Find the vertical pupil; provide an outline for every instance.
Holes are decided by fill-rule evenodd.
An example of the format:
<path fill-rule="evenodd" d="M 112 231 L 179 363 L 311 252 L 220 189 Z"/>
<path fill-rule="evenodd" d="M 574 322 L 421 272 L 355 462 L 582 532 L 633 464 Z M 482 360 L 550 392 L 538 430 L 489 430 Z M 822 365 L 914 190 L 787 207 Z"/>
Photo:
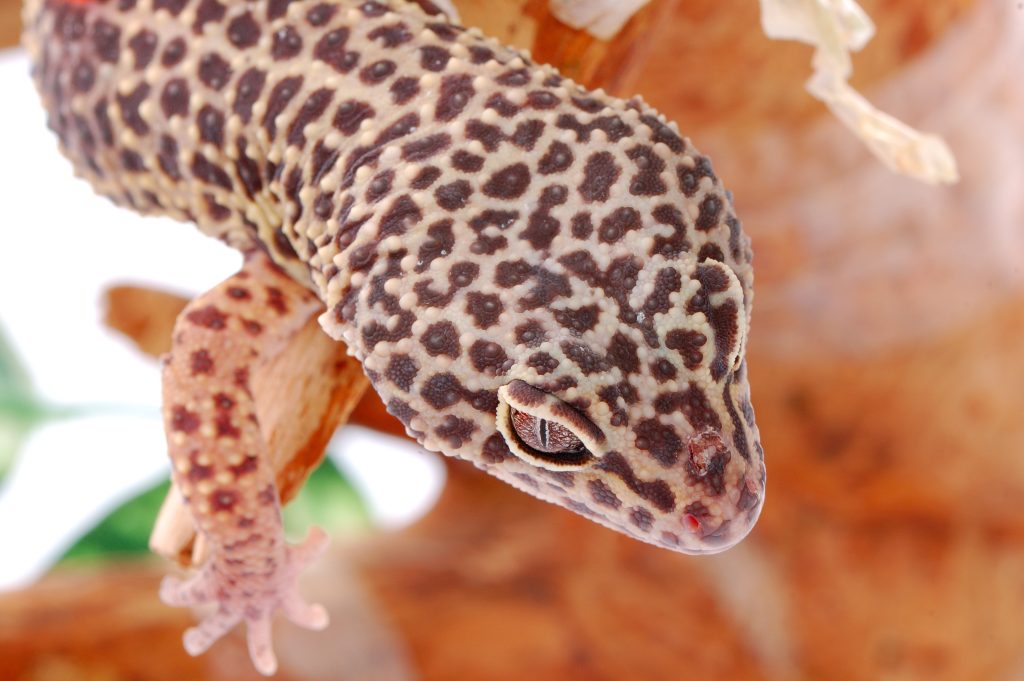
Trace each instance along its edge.
<path fill-rule="evenodd" d="M 549 439 L 549 430 L 547 421 L 544 419 L 537 419 L 536 423 L 537 423 L 538 438 L 543 448 L 547 448 Z"/>

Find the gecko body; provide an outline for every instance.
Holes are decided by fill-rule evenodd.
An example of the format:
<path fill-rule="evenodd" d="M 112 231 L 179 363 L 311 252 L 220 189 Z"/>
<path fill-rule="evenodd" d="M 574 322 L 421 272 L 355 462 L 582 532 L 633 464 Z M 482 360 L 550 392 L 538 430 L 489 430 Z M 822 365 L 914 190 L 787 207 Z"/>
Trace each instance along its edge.
<path fill-rule="evenodd" d="M 406 3 L 302 0 L 30 0 L 25 16 L 34 76 L 63 151 L 99 192 L 136 211 L 177 217 L 245 252 L 267 254 L 183 314 L 165 379 L 165 409 L 176 483 L 190 500 L 200 528 L 218 550 L 204 579 L 164 596 L 184 604 L 211 599 L 216 588 L 255 581 L 252 569 L 233 569 L 269 550 L 270 595 L 309 555 L 291 555 L 278 536 L 273 483 L 256 461 L 262 443 L 239 410 L 250 401 L 239 347 L 257 356 L 310 313 L 357 357 L 388 409 L 424 447 L 463 459 L 519 488 L 640 540 L 687 553 L 710 553 L 732 546 L 751 529 L 763 504 L 765 473 L 744 358 L 753 292 L 750 245 L 709 162 L 660 115 L 638 99 L 626 101 L 582 88 L 522 54 Z M 212 640 L 239 617 L 262 627 L 249 610 L 201 630 Z M 286 598 L 297 621 L 314 625 L 320 618 Z M 257 322 L 257 307 L 272 320 Z"/>

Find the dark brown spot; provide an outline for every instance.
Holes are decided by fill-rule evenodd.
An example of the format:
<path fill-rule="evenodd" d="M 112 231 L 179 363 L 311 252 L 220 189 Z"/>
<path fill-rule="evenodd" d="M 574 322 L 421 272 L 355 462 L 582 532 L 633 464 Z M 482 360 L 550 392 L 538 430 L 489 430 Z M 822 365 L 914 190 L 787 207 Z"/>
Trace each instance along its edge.
<path fill-rule="evenodd" d="M 546 110 L 555 108 L 558 104 L 559 100 L 557 96 L 551 92 L 544 90 L 535 90 L 528 93 L 527 98 L 527 102 L 530 107 L 540 110 Z"/>
<path fill-rule="evenodd" d="M 158 41 L 155 33 L 148 30 L 142 29 L 128 41 L 129 48 L 132 50 L 134 58 L 134 68 L 137 70 L 145 69 L 151 62 L 155 54 Z"/>
<path fill-rule="evenodd" d="M 498 433 L 493 433 L 484 443 L 481 452 L 483 460 L 488 463 L 500 463 L 513 456 L 503 436 Z"/>
<path fill-rule="evenodd" d="M 453 211 L 458 210 L 466 206 L 473 192 L 470 184 L 465 180 L 457 180 L 457 181 L 438 187 L 434 195 L 437 202 L 440 207 L 448 211 Z"/>
<path fill-rule="evenodd" d="M 449 134 L 445 133 L 438 133 L 404 145 L 402 149 L 402 156 L 404 161 L 416 162 L 425 160 L 447 149 L 451 143 L 451 138 Z"/>
<path fill-rule="evenodd" d="M 654 518 L 650 511 L 641 507 L 635 507 L 630 510 L 630 520 L 639 530 L 646 532 L 652 528 Z"/>
<path fill-rule="evenodd" d="M 208 305 L 201 308 L 191 311 L 186 314 L 186 319 L 196 325 L 213 330 L 221 330 L 225 327 L 228 316 L 212 305 Z"/>
<path fill-rule="evenodd" d="M 459 402 L 462 398 L 463 386 L 453 374 L 449 373 L 436 374 L 426 381 L 421 390 L 421 394 L 424 400 L 432 407 L 439 410 L 447 409 Z"/>
<path fill-rule="evenodd" d="M 600 480 L 590 480 L 587 485 L 592 498 L 598 505 L 616 509 L 620 508 L 622 502 L 618 497 L 605 483 Z"/>
<path fill-rule="evenodd" d="M 259 25 L 250 12 L 246 12 L 230 21 L 227 28 L 227 36 L 230 42 L 237 48 L 242 49 L 251 47 L 258 42 L 260 35 L 260 29 Z"/>
<path fill-rule="evenodd" d="M 572 292 L 568 278 L 563 275 L 555 273 L 540 266 L 534 273 L 534 285 L 526 296 L 520 300 L 520 306 L 522 310 L 530 310 L 549 306 L 556 298 L 570 296 Z"/>
<path fill-rule="evenodd" d="M 722 209 L 722 202 L 720 198 L 713 195 L 708 195 L 700 204 L 698 217 L 695 223 L 696 228 L 703 231 L 707 231 L 718 225 Z"/>
<path fill-rule="evenodd" d="M 253 106 L 259 97 L 266 81 L 266 72 L 255 68 L 251 68 L 242 74 L 238 82 L 233 110 L 241 119 L 243 123 L 248 123 L 251 118 Z"/>
<path fill-rule="evenodd" d="M 625 374 L 637 373 L 640 367 L 640 363 L 638 353 L 638 345 L 620 332 L 616 332 L 609 342 L 607 358 L 611 365 L 617 367 Z"/>
<path fill-rule="evenodd" d="M 468 74 L 446 75 L 442 80 L 439 95 L 439 100 L 435 112 L 435 118 L 439 121 L 447 122 L 457 117 L 465 108 L 476 92 L 472 84 L 473 77 Z"/>
<path fill-rule="evenodd" d="M 216 431 L 216 436 L 219 438 L 238 439 L 241 435 L 240 429 L 236 427 L 232 421 L 229 413 L 222 412 L 217 414 L 214 423 Z"/>
<path fill-rule="evenodd" d="M 665 162 L 648 146 L 636 146 L 626 154 L 636 164 L 638 172 L 633 178 L 630 185 L 630 193 L 639 196 L 658 196 L 667 193 L 667 187 L 661 178 L 661 174 L 666 168 Z"/>
<path fill-rule="evenodd" d="M 504 137 L 501 129 L 496 126 L 484 123 L 474 118 L 467 123 L 465 133 L 467 139 L 478 141 L 483 145 L 486 151 L 491 152 L 496 151 Z"/>
<path fill-rule="evenodd" d="M 713 408 L 702 390 L 692 382 L 684 391 L 660 394 L 653 400 L 653 406 L 658 413 L 665 414 L 676 411 L 683 413 L 689 423 L 697 430 L 706 429 L 720 431 L 722 426 L 720 418 Z"/>
<path fill-rule="evenodd" d="M 231 75 L 231 69 L 229 63 L 217 53 L 207 53 L 202 56 L 199 62 L 198 73 L 200 80 L 206 85 L 212 89 L 218 91 L 222 88 L 229 82 Z"/>
<path fill-rule="evenodd" d="M 498 92 L 491 95 L 485 104 L 486 108 L 495 109 L 503 118 L 511 118 L 517 115 L 520 111 L 520 107 L 516 105 L 506 98 L 502 93 Z"/>
<path fill-rule="evenodd" d="M 600 309 L 598 305 L 594 304 L 577 308 L 558 309 L 553 311 L 554 318 L 562 327 L 577 335 L 579 335 L 591 330 L 595 327 L 598 321 L 600 313 Z"/>
<path fill-rule="evenodd" d="M 190 371 L 193 376 L 201 374 L 210 374 L 213 372 L 214 364 L 213 360 L 209 352 L 205 348 L 192 352 L 190 359 Z"/>
<path fill-rule="evenodd" d="M 406 103 L 419 93 L 419 83 L 418 79 L 411 77 L 402 77 L 395 80 L 390 87 L 393 102 L 400 105 Z"/>
<path fill-rule="evenodd" d="M 359 59 L 359 53 L 345 49 L 349 34 L 349 28 L 342 27 L 326 33 L 315 45 L 313 52 L 315 58 L 328 64 L 335 70 L 341 73 L 348 73 L 357 66 Z"/>
<path fill-rule="evenodd" d="M 525 193 L 530 183 L 530 172 L 528 166 L 524 163 L 516 163 L 505 167 L 492 175 L 483 186 L 483 193 L 491 197 L 509 201 L 517 199 Z"/>
<path fill-rule="evenodd" d="M 196 153 L 193 159 L 191 169 L 192 173 L 196 178 L 205 183 L 215 185 L 228 190 L 232 189 L 232 184 L 230 178 L 224 170 L 210 161 L 202 153 Z"/>
<path fill-rule="evenodd" d="M 195 413 L 188 410 L 183 406 L 177 405 L 172 408 L 170 426 L 172 431 L 181 432 L 188 434 L 194 433 L 198 428 L 200 424 L 199 416 Z"/>
<path fill-rule="evenodd" d="M 188 112 L 190 92 L 186 80 L 182 78 L 175 78 L 168 81 L 161 94 L 160 101 L 161 108 L 164 114 L 168 119 L 177 116 L 185 116 Z"/>
<path fill-rule="evenodd" d="M 663 424 L 655 418 L 641 420 L 633 429 L 636 436 L 635 446 L 639 449 L 647 452 L 664 467 L 673 466 L 677 461 L 682 448 L 682 442 L 675 430 L 671 426 Z"/>
<path fill-rule="evenodd" d="M 598 233 L 599 240 L 604 243 L 615 243 L 622 239 L 626 232 L 640 229 L 642 225 L 640 214 L 634 208 L 625 207 L 617 209 L 602 221 Z"/>
<path fill-rule="evenodd" d="M 463 150 L 459 150 L 452 154 L 452 164 L 455 169 L 465 173 L 478 173 L 483 167 L 485 159 L 481 157 Z"/>
<path fill-rule="evenodd" d="M 435 323 L 428 327 L 420 338 L 420 342 L 426 350 L 429 355 L 434 356 L 445 355 L 454 359 L 461 354 L 458 329 L 450 322 L 444 321 Z"/>
<path fill-rule="evenodd" d="M 159 166 L 165 175 L 176 182 L 182 178 L 178 164 L 178 148 L 176 140 L 169 135 L 163 134 L 160 140 L 160 147 L 157 158 Z"/>
<path fill-rule="evenodd" d="M 226 11 L 226 6 L 216 0 L 201 0 L 196 10 L 195 19 L 192 26 L 193 32 L 198 35 L 202 33 L 204 26 L 208 23 L 215 23 L 220 21 L 224 18 Z"/>
<path fill-rule="evenodd" d="M 466 312 L 472 316 L 477 327 L 482 329 L 486 329 L 496 324 L 503 310 L 503 305 L 498 294 L 485 294 L 477 292 L 469 292 L 466 296 Z"/>
<path fill-rule="evenodd" d="M 224 489 L 217 489 L 210 493 L 209 498 L 210 507 L 213 512 L 228 512 L 232 511 L 238 500 L 238 494 L 234 490 Z"/>
<path fill-rule="evenodd" d="M 507 355 L 499 344 L 488 341 L 479 340 L 474 342 L 469 351 L 472 364 L 477 371 L 490 375 L 496 375 L 504 373 L 507 360 Z"/>
<path fill-rule="evenodd" d="M 429 188 L 437 179 L 441 177 L 442 173 L 441 169 L 435 166 L 426 166 L 420 170 L 410 183 L 411 187 L 416 190 L 424 190 Z"/>
<path fill-rule="evenodd" d="M 579 188 L 580 194 L 587 203 L 607 201 L 610 195 L 610 189 L 618 179 L 621 173 L 621 169 L 615 162 L 611 152 L 598 152 L 593 154 L 588 159 L 584 171 L 584 179 Z"/>
<path fill-rule="evenodd" d="M 373 117 L 375 115 L 375 111 L 368 103 L 354 100 L 349 100 L 342 103 L 338 108 L 333 121 L 333 126 L 343 133 L 349 136 L 354 135 L 360 128 L 363 121 Z"/>
<path fill-rule="evenodd" d="M 543 133 L 545 125 L 541 120 L 528 120 L 520 123 L 516 128 L 511 138 L 512 143 L 516 146 L 527 151 L 532 151 L 537 141 Z"/>
<path fill-rule="evenodd" d="M 451 57 L 450 53 L 444 48 L 437 46 L 430 45 L 420 48 L 420 65 L 425 70 L 435 72 L 440 72 L 444 71 Z"/>
<path fill-rule="evenodd" d="M 527 359 L 527 365 L 535 370 L 541 377 L 556 370 L 559 365 L 559 361 L 548 353 L 544 352 L 535 352 Z"/>
<path fill-rule="evenodd" d="M 675 497 L 667 483 L 663 480 L 657 480 L 650 482 L 639 480 L 626 460 L 619 452 L 609 452 L 597 463 L 597 468 L 616 475 L 622 479 L 629 489 L 661 511 L 666 513 L 671 512 L 675 509 L 676 501 Z"/>
<path fill-rule="evenodd" d="M 277 118 L 284 110 L 298 92 L 303 82 L 303 76 L 294 76 L 283 79 L 274 86 L 269 94 L 265 113 L 262 120 L 262 124 L 271 138 L 277 134 Z"/>
<path fill-rule="evenodd" d="M 562 142 L 558 141 L 554 141 L 549 147 L 546 153 L 539 161 L 538 170 L 540 174 L 545 175 L 560 173 L 570 168 L 574 160 L 573 154 L 569 146 Z"/>
<path fill-rule="evenodd" d="M 134 152 L 126 149 L 121 151 L 121 167 L 131 173 L 139 173 L 145 170 L 145 164 L 138 152 Z"/>
<path fill-rule="evenodd" d="M 384 59 L 376 61 L 360 70 L 359 76 L 362 83 L 371 86 L 376 85 L 381 83 L 395 73 L 397 66 L 393 61 Z"/>
<path fill-rule="evenodd" d="M 184 58 L 186 51 L 186 44 L 183 38 L 179 37 L 174 39 L 166 45 L 161 56 L 161 63 L 164 67 L 169 68 L 177 65 Z"/>
<path fill-rule="evenodd" d="M 527 84 L 530 80 L 530 74 L 525 68 L 521 68 L 507 71 L 497 77 L 496 82 L 500 85 L 515 87 L 519 87 Z"/>
<path fill-rule="evenodd" d="M 219 147 L 223 146 L 224 138 L 224 126 L 225 122 L 224 115 L 218 110 L 207 104 L 200 111 L 197 117 L 197 121 L 201 140 Z"/>
<path fill-rule="evenodd" d="M 515 331 L 517 343 L 533 348 L 539 347 L 541 343 L 547 340 L 547 336 L 542 325 L 533 319 L 516 327 Z"/>
<path fill-rule="evenodd" d="M 389 381 L 405 392 L 410 390 L 418 373 L 418 366 L 415 360 L 407 354 L 394 354 L 391 358 L 384 374 Z"/>
<path fill-rule="evenodd" d="M 477 426 L 472 421 L 449 414 L 445 416 L 443 423 L 434 430 L 435 434 L 447 441 L 450 447 L 456 449 L 460 448 L 471 439 L 473 433 L 477 430 Z"/>
<path fill-rule="evenodd" d="M 589 346 L 583 343 L 565 341 L 561 343 L 561 348 L 569 360 L 574 362 L 582 373 L 588 376 L 595 373 L 606 371 L 608 367 L 603 358 L 599 355 Z"/>
<path fill-rule="evenodd" d="M 309 10 L 306 16 L 308 23 L 315 27 L 319 27 L 328 23 L 337 11 L 338 5 L 323 3 L 316 6 Z"/>
<path fill-rule="evenodd" d="M 154 0 L 153 7 L 154 10 L 164 10 L 176 17 L 184 8 L 187 4 L 189 0 Z"/>
<path fill-rule="evenodd" d="M 123 122 L 135 133 L 140 136 L 148 134 L 150 127 L 143 118 L 139 110 L 141 103 L 148 97 L 150 90 L 150 85 L 141 82 L 136 88 L 126 95 L 118 94 L 117 99 Z"/>
<path fill-rule="evenodd" d="M 641 116 L 641 121 L 651 129 L 652 133 L 652 141 L 655 143 L 661 142 L 666 144 L 673 152 L 680 153 L 685 150 L 685 145 L 681 137 L 667 125 L 654 116 L 648 115 Z"/>
<path fill-rule="evenodd" d="M 289 126 L 287 137 L 287 144 L 301 148 L 305 146 L 306 141 L 305 128 L 323 115 L 333 98 L 334 90 L 327 88 L 320 88 L 310 94 Z"/>
<path fill-rule="evenodd" d="M 298 31 L 292 26 L 288 25 L 277 30 L 274 34 L 271 52 L 273 58 L 277 61 L 291 59 L 300 53 L 303 45 L 302 39 Z"/>
<path fill-rule="evenodd" d="M 673 329 L 666 334 L 666 347 L 678 351 L 682 357 L 687 369 L 692 370 L 699 368 L 703 360 L 702 349 L 708 339 L 705 335 L 697 331 L 681 329 Z"/>
<path fill-rule="evenodd" d="M 412 40 L 413 36 L 406 24 L 402 22 L 398 23 L 377 27 L 368 34 L 368 38 L 372 41 L 379 39 L 383 47 L 389 48 L 393 48 Z"/>
<path fill-rule="evenodd" d="M 103 19 L 98 19 L 93 26 L 92 38 L 94 51 L 101 61 L 112 63 L 117 63 L 120 53 L 120 40 L 121 32 L 118 26 Z"/>

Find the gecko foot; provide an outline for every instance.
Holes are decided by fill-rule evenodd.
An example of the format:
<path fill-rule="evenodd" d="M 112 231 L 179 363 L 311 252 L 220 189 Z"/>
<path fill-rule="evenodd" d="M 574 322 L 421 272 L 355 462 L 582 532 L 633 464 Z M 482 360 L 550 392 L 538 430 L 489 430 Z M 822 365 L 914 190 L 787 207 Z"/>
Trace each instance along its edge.
<path fill-rule="evenodd" d="M 276 610 L 280 609 L 290 621 L 307 629 L 321 630 L 328 625 L 328 614 L 321 605 L 307 603 L 298 592 L 297 583 L 300 572 L 324 552 L 329 541 L 326 535 L 320 528 L 311 528 L 307 538 L 299 545 L 285 547 L 285 561 L 268 572 L 260 574 L 229 574 L 221 570 L 215 560 L 208 561 L 197 574 L 185 580 L 167 576 L 161 585 L 160 597 L 167 605 L 189 607 L 217 603 L 216 611 L 202 619 L 198 625 L 187 630 L 183 636 L 184 646 L 189 654 L 195 656 L 203 653 L 216 641 L 242 621 L 246 621 L 248 649 L 257 671 L 268 676 L 276 673 L 277 661 L 272 646 L 271 621 Z"/>

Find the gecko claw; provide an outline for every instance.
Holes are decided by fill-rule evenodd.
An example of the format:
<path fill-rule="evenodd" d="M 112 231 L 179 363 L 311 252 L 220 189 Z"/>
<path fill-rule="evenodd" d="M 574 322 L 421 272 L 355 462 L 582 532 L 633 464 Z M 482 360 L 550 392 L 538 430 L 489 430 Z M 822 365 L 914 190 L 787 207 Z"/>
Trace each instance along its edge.
<path fill-rule="evenodd" d="M 160 586 L 160 597 L 167 605 L 189 607 L 217 603 L 217 610 L 186 631 L 182 639 L 186 650 L 192 656 L 200 655 L 243 620 L 246 624 L 248 649 L 255 668 L 263 675 L 274 675 L 278 666 L 272 643 L 272 617 L 278 609 L 293 623 L 306 629 L 319 630 L 326 628 L 329 622 L 328 613 L 322 605 L 308 603 L 298 592 L 298 576 L 304 568 L 323 554 L 328 544 L 328 537 L 320 528 L 312 528 L 303 543 L 285 548 L 284 560 L 271 573 L 232 577 L 218 570 L 215 561 L 210 561 L 195 575 L 187 579 L 167 576 Z"/>

